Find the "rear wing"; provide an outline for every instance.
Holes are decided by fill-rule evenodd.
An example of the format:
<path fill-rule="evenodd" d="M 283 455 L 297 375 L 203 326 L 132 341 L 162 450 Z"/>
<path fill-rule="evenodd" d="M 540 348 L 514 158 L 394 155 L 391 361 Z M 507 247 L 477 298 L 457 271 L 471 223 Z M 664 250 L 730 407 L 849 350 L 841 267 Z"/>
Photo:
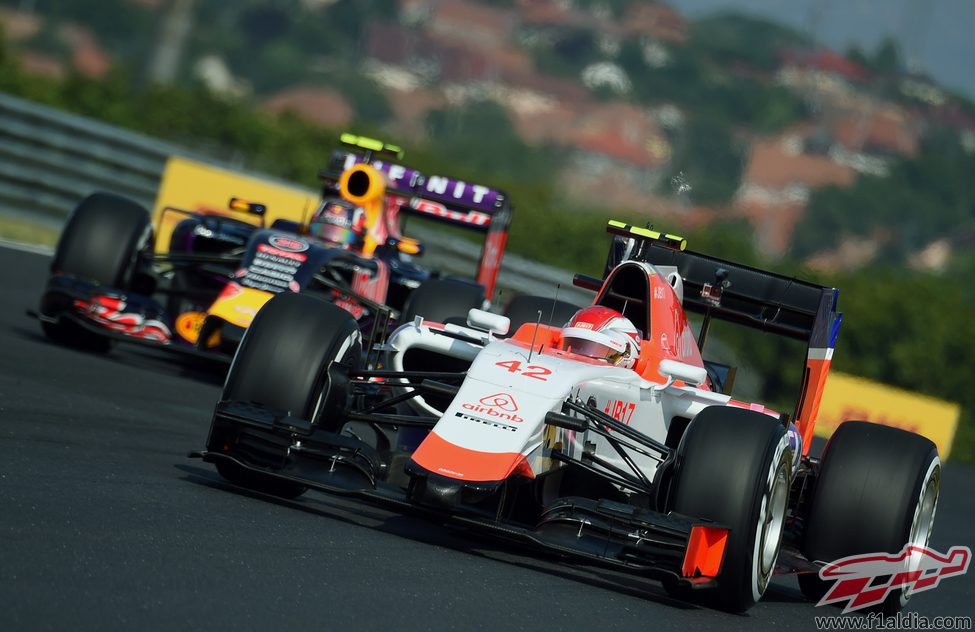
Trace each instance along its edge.
<path fill-rule="evenodd" d="M 391 152 L 362 151 L 361 143 L 346 149 L 340 149 L 333 152 L 329 165 L 318 174 L 327 192 L 337 192 L 339 179 L 343 171 L 357 164 L 369 164 L 385 176 L 387 197 L 398 203 L 392 205 L 397 213 L 419 216 L 486 234 L 479 262 L 477 280 L 485 287 L 488 298 L 493 295 L 508 235 L 513 209 L 507 195 L 503 191 L 443 176 L 425 175 L 414 169 L 378 157 L 386 158 Z"/>
<path fill-rule="evenodd" d="M 808 449 L 843 315 L 837 311 L 838 289 L 686 250 L 686 240 L 618 222 L 610 222 L 607 231 L 615 235 L 607 262 L 607 272 L 623 260 L 645 261 L 655 266 L 671 266 L 676 268 L 683 282 L 683 306 L 685 311 L 704 315 L 698 342 L 703 351 L 710 319 L 714 318 L 806 342 L 807 354 L 801 390 L 794 415 L 804 439 L 804 448 Z M 591 289 L 594 280 L 582 278 L 578 284 Z"/>

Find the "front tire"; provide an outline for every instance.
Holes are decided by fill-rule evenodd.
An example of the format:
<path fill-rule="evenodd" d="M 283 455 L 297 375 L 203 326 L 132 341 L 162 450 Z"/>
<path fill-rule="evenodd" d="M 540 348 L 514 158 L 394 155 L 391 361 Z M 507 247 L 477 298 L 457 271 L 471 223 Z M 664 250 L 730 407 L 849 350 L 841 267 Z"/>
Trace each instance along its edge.
<path fill-rule="evenodd" d="M 98 192 L 90 195 L 81 201 L 71 213 L 62 230 L 51 265 L 51 275 L 66 275 L 103 286 L 124 290 L 129 288 L 136 264 L 138 252 L 151 243 L 152 232 L 150 215 L 146 209 L 129 199 L 109 193 Z M 42 321 L 42 329 L 51 340 L 63 345 L 101 353 L 107 352 L 111 345 L 109 339 L 91 332 L 66 318 L 56 323 Z"/>
<path fill-rule="evenodd" d="M 361 335 L 355 320 L 347 311 L 313 296 L 286 292 L 275 296 L 258 312 L 243 338 L 229 370 L 223 393 L 223 400 L 249 401 L 261 404 L 268 408 L 285 411 L 296 417 L 315 422 L 329 430 L 336 430 L 330 410 L 323 409 L 330 386 L 327 371 L 332 362 L 358 367 L 361 354 Z"/>
<path fill-rule="evenodd" d="M 356 322 L 345 310 L 312 296 L 284 292 L 275 296 L 259 311 L 244 336 L 231 365 L 221 399 L 255 403 L 274 410 L 287 411 L 290 415 L 311 421 L 327 431 L 339 431 L 343 422 L 337 413 L 345 403 L 346 392 L 343 384 L 333 384 L 329 376 L 329 368 L 335 363 L 357 368 L 361 357 L 361 336 Z M 237 485 L 281 497 L 294 498 L 304 493 L 306 487 L 242 468 L 227 461 L 216 465 L 221 476 Z M 218 445 L 207 449 L 219 449 Z"/>
<path fill-rule="evenodd" d="M 690 422 L 678 448 L 677 462 L 669 505 L 673 511 L 693 517 L 711 520 L 730 528 L 722 566 L 716 578 L 717 587 L 703 594 L 702 599 L 722 609 L 737 612 L 746 610 L 760 600 L 771 579 L 782 538 L 791 479 L 791 456 L 787 434 L 781 423 L 767 415 L 737 408 L 714 406 L 703 410 Z"/>
<path fill-rule="evenodd" d="M 98 192 L 90 195 L 80 202 L 70 215 L 62 231 L 51 265 L 52 273 L 66 274 L 110 287 L 123 289 L 128 286 L 134 267 L 136 252 L 148 242 L 151 234 L 151 220 L 147 210 L 132 200 L 109 193 Z"/>
<path fill-rule="evenodd" d="M 824 449 L 819 475 L 804 533 L 803 552 L 810 561 L 830 562 L 851 555 L 871 553 L 899 553 L 906 544 L 926 546 L 930 538 L 940 491 L 941 465 L 935 444 L 922 436 L 899 429 L 863 421 L 848 421 L 839 426 Z M 799 575 L 799 587 L 808 599 L 819 601 L 831 585 L 814 574 Z M 891 615 L 901 610 L 911 596 L 903 590 L 896 590 L 876 610 Z"/>

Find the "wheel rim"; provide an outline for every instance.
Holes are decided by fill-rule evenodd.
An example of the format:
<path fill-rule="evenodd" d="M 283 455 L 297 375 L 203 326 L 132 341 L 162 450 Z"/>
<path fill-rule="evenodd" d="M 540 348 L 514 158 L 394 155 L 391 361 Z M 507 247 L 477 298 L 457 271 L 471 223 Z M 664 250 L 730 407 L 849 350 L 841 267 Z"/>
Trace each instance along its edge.
<path fill-rule="evenodd" d="M 913 521 L 912 521 L 908 543 L 914 546 L 924 547 L 928 545 L 933 527 L 937 504 L 940 492 L 940 462 L 936 459 L 931 465 L 923 486 Z M 913 572 L 919 568 L 922 557 L 921 555 L 912 555 L 909 562 L 908 572 Z M 904 605 L 911 596 L 911 591 L 908 587 L 901 593 L 901 601 Z"/>
<path fill-rule="evenodd" d="M 763 513 L 761 525 L 762 533 L 759 543 L 759 564 L 758 568 L 762 589 L 767 584 L 772 572 L 777 556 L 784 525 L 789 487 L 789 483 L 785 468 L 779 467 L 769 494 L 765 512 Z"/>

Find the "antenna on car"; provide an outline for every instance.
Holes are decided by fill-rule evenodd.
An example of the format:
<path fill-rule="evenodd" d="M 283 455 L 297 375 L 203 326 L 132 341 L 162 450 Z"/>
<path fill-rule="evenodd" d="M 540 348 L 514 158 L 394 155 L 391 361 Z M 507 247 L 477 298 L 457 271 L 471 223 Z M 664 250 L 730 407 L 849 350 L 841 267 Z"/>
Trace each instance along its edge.
<path fill-rule="evenodd" d="M 538 330 L 540 326 L 540 322 L 542 317 L 542 310 L 538 310 L 537 315 L 538 315 L 534 332 L 532 340 L 530 347 L 528 359 L 527 361 L 530 362 L 534 348 L 534 344 L 537 337 Z"/>
<path fill-rule="evenodd" d="M 557 283 L 555 294 L 553 299 L 553 303 L 550 315 L 549 326 L 553 325 L 554 316 L 554 312 L 556 308 L 560 287 L 560 283 Z"/>

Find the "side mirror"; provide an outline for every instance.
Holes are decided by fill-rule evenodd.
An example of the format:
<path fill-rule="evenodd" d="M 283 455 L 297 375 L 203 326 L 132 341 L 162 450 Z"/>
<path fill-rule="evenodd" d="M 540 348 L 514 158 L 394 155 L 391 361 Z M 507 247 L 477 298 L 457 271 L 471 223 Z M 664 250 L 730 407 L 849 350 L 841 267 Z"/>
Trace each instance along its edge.
<path fill-rule="evenodd" d="M 229 200 L 228 207 L 231 210 L 262 216 L 266 213 L 267 207 L 263 204 L 250 202 L 243 199 L 234 197 Z"/>
<path fill-rule="evenodd" d="M 681 380 L 694 386 L 699 386 L 705 383 L 708 376 L 705 368 L 691 365 L 677 361 L 666 359 L 659 362 L 658 372 L 662 375 L 673 380 Z"/>
<path fill-rule="evenodd" d="M 510 319 L 505 316 L 474 308 L 468 312 L 467 321 L 468 325 L 473 328 L 482 330 L 497 335 L 506 335 L 510 328 Z"/>
<path fill-rule="evenodd" d="M 400 252 L 404 254 L 419 256 L 424 252 L 424 248 L 423 244 L 416 240 L 408 237 L 397 238 L 393 237 L 389 237 L 387 240 L 385 246 L 394 247 Z"/>

